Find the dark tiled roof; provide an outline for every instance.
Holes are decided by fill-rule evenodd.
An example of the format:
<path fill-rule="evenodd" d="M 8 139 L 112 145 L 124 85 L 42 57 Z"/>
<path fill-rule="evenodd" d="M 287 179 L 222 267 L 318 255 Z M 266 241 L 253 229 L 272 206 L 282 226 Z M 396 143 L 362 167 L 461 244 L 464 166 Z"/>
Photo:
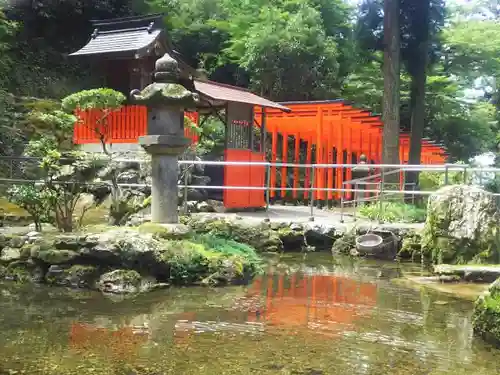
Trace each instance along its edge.
<path fill-rule="evenodd" d="M 118 19 L 93 21 L 92 22 L 94 30 L 89 42 L 81 49 L 69 55 L 71 56 L 89 55 L 122 54 L 133 54 L 144 51 L 153 45 L 162 32 L 162 28 L 161 15 L 151 15 L 153 16 L 134 17 L 130 17 Z"/>
<path fill-rule="evenodd" d="M 210 98 L 216 100 L 231 102 L 236 102 L 243 103 L 270 108 L 275 108 L 288 112 L 292 111 L 289 108 L 256 95 L 244 89 L 232 86 L 222 84 L 210 81 L 206 81 L 194 80 L 194 85 L 197 92 Z"/>
<path fill-rule="evenodd" d="M 72 56 L 85 55 L 106 54 L 126 52 L 135 52 L 148 47 L 152 45 L 161 33 L 161 30 L 153 30 L 149 32 L 145 29 L 132 29 L 128 31 L 119 30 L 119 31 L 99 33 L 96 37 L 90 40 L 84 47 L 69 55 Z"/>

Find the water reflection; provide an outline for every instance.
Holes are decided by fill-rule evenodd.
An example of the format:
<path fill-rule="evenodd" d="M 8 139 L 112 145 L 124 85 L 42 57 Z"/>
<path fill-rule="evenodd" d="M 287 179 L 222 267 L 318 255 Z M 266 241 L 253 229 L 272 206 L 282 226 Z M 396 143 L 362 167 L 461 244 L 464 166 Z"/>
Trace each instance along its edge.
<path fill-rule="evenodd" d="M 4 313 L 0 316 L 0 375 L 5 370 L 36 374 L 71 374 L 77 371 L 86 374 L 261 374 L 454 374 L 495 374 L 500 360 L 500 352 L 489 348 L 472 338 L 470 314 L 472 305 L 425 291 L 417 292 L 392 283 L 390 278 L 377 276 L 380 264 L 360 263 L 341 266 L 329 264 L 328 259 L 314 256 L 322 265 L 304 264 L 302 259 L 285 261 L 290 267 L 270 270 L 247 287 L 234 287 L 217 289 L 199 288 L 172 289 L 117 303 L 91 293 L 76 294 L 55 289 L 41 288 L 13 291 L 11 287 L 0 285 L 0 307 Z"/>

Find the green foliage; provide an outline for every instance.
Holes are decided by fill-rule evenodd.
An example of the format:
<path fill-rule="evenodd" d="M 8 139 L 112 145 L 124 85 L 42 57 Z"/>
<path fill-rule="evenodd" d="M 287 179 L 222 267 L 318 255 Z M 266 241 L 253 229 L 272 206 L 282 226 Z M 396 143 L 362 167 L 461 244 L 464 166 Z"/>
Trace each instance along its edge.
<path fill-rule="evenodd" d="M 23 208 L 31 214 L 39 231 L 41 221 L 53 221 L 61 231 L 70 232 L 75 228 L 73 218 L 76 206 L 81 197 L 87 190 L 86 183 L 94 179 L 98 168 L 96 160 L 85 154 L 74 152 L 66 154 L 63 158 L 60 152 L 51 149 L 43 158 L 40 164 L 43 181 L 40 185 L 27 185 L 15 186 L 9 190 L 9 197 L 12 202 Z"/>
<path fill-rule="evenodd" d="M 50 151 L 55 149 L 62 150 L 70 150 L 73 146 L 72 142 L 73 128 L 76 122 L 76 117 L 59 110 L 55 110 L 50 112 L 32 111 L 27 117 L 26 121 L 30 123 L 33 127 L 37 129 L 37 133 L 29 142 L 25 150 L 25 155 L 36 157 L 42 157 Z"/>
<path fill-rule="evenodd" d="M 36 231 L 41 231 L 41 222 L 49 220 L 50 208 L 50 197 L 46 189 L 42 186 L 38 186 L 34 184 L 27 184 L 25 185 L 13 185 L 8 191 L 9 200 L 13 203 L 26 210 L 31 216 L 35 224 Z"/>
<path fill-rule="evenodd" d="M 99 110 L 106 111 L 118 109 L 122 106 L 123 102 L 126 100 L 125 96 L 121 93 L 112 89 L 106 88 L 101 88 L 97 89 L 85 90 L 69 95 L 62 100 L 62 106 L 63 110 L 69 113 L 72 113 L 77 110 L 90 110 L 94 109 Z"/>
<path fill-rule="evenodd" d="M 396 202 L 384 202 L 381 210 L 380 204 L 374 204 L 361 206 L 359 209 L 359 214 L 371 220 L 379 220 L 390 223 L 399 222 L 417 223 L 425 221 L 426 215 L 426 210 L 413 205 Z"/>
<path fill-rule="evenodd" d="M 446 172 L 430 172 L 424 171 L 419 174 L 419 182 L 420 190 L 427 191 L 434 191 L 438 189 L 446 184 Z M 464 181 L 464 173 L 460 171 L 448 171 L 448 183 L 449 185 L 466 183 L 468 181 Z"/>

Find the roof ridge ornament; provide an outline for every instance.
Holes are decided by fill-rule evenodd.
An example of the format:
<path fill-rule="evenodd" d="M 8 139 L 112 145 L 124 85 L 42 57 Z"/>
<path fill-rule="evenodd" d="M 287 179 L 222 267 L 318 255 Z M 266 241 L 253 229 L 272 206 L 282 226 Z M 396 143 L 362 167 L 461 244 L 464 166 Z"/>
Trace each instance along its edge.
<path fill-rule="evenodd" d="M 147 28 L 148 33 L 150 34 L 152 33 L 155 22 L 154 21 L 150 23 Z"/>
<path fill-rule="evenodd" d="M 91 36 L 92 39 L 94 39 L 98 36 L 99 30 L 98 28 L 95 28 Z"/>

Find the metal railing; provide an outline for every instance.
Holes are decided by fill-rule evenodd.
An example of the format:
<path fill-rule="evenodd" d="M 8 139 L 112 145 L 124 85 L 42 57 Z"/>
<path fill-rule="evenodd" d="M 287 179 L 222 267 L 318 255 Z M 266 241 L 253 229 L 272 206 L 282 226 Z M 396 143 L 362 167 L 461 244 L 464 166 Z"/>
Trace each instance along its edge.
<path fill-rule="evenodd" d="M 432 195 L 435 191 L 416 190 L 414 185 L 404 183 L 398 188 L 387 188 L 388 184 L 384 182 L 387 175 L 399 173 L 404 176 L 406 172 L 445 172 L 444 185 L 449 184 L 449 172 L 463 172 L 465 183 L 474 182 L 466 177 L 475 174 L 479 181 L 483 183 L 485 174 L 490 174 L 489 179 L 500 173 L 500 168 L 482 167 L 475 167 L 468 165 L 447 164 L 441 165 L 419 165 L 369 164 L 370 168 L 380 170 L 380 173 L 365 178 L 355 179 L 343 182 L 341 188 L 315 187 L 315 172 L 319 169 L 325 170 L 330 168 L 342 170 L 356 168 L 360 164 L 304 164 L 260 162 L 237 162 L 193 160 L 179 160 L 179 165 L 193 166 L 198 165 L 231 166 L 263 166 L 267 169 L 264 186 L 237 186 L 191 185 L 184 182 L 177 185 L 183 190 L 186 198 L 188 189 L 225 190 L 260 190 L 265 194 L 265 209 L 269 209 L 271 191 L 308 191 L 309 195 L 310 219 L 314 219 L 315 197 L 315 192 L 326 192 L 339 193 L 341 197 L 341 217 L 345 215 L 344 206 L 350 202 L 345 199 L 345 194 L 369 194 L 375 197 L 365 201 L 383 204 L 384 199 L 392 195 L 396 196 L 407 195 L 413 197 Z M 0 157 L 0 185 L 31 183 L 44 183 L 40 180 L 29 178 L 40 164 L 41 158 L 25 157 Z M 271 168 L 284 168 L 303 168 L 310 169 L 310 187 L 270 186 L 270 174 Z M 150 163 L 149 159 L 114 159 L 113 162 L 120 163 L 136 163 L 140 165 Z M 122 188 L 143 188 L 151 185 L 138 183 L 118 183 Z M 360 185 L 375 185 L 375 188 L 365 189 L 359 189 Z M 381 182 L 367 182 L 366 179 L 380 178 Z M 86 183 L 86 185 L 100 185 L 107 182 L 103 181 L 98 183 Z M 186 199 L 184 199 L 184 210 L 186 210 Z M 406 190 L 407 186 L 411 185 L 412 189 Z M 493 196 L 500 197 L 499 192 Z M 19 167 L 24 163 L 26 167 Z M 358 199 L 358 203 L 364 201 Z"/>
<path fill-rule="evenodd" d="M 411 204 L 415 204 L 415 195 L 411 193 L 414 192 L 416 187 L 416 183 L 406 182 L 406 173 L 401 169 L 396 169 L 388 171 L 382 170 L 380 173 L 368 175 L 368 176 L 357 178 L 343 182 L 341 186 L 354 186 L 355 193 L 353 199 L 347 199 L 343 194 L 341 198 L 341 222 L 343 222 L 344 210 L 347 205 L 352 205 L 354 209 L 353 214 L 354 221 L 356 218 L 357 208 L 361 206 L 365 203 L 375 203 L 379 208 L 379 215 L 383 215 L 384 203 L 390 201 L 400 201 L 401 194 L 387 193 L 387 187 L 390 186 L 398 187 L 402 194 L 410 193 L 410 200 Z M 400 182 L 387 182 L 387 177 L 393 175 L 400 174 Z M 366 186 L 376 186 L 377 194 L 371 194 L 366 192 Z M 366 173 L 370 173 L 374 169 L 367 165 L 368 169 Z M 405 204 L 407 199 L 403 198 Z"/>

